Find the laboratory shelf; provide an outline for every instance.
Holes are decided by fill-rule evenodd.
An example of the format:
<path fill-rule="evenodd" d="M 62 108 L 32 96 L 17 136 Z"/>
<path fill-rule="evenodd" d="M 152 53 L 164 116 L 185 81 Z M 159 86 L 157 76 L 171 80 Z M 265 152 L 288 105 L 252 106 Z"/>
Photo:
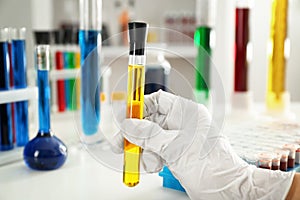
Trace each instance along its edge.
<path fill-rule="evenodd" d="M 30 108 L 36 107 L 38 95 L 37 87 L 26 87 L 28 88 L 20 89 L 14 89 L 6 91 L 1 91 L 0 94 L 0 104 L 17 102 L 20 101 L 25 101 L 27 100 L 31 102 Z M 0 166 L 1 166 L 12 163 L 18 161 L 20 161 L 22 158 L 23 147 L 19 147 L 15 146 L 12 150 L 4 151 L 0 151 Z M 33 124 L 37 122 L 35 117 L 33 116 L 30 118 Z M 29 115 L 34 115 L 35 108 L 34 110 L 33 108 L 33 112 L 29 112 Z M 30 129 L 33 127 L 29 125 Z"/>
<path fill-rule="evenodd" d="M 22 89 L 17 89 L 5 91 L 1 91 L 0 94 L 0 104 L 8 103 L 13 102 L 28 100 L 37 100 L 37 87 L 30 87 Z"/>
<path fill-rule="evenodd" d="M 50 78 L 51 80 L 66 79 L 76 78 L 80 78 L 80 69 L 63 69 L 61 70 L 51 70 L 50 73 Z"/>

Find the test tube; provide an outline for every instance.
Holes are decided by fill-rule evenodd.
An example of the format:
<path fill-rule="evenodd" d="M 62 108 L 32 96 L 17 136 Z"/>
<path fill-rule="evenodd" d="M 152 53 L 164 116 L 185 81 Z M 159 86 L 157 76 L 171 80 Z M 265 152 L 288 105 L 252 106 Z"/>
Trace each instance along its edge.
<path fill-rule="evenodd" d="M 26 49 L 25 45 L 26 35 L 26 28 L 16 29 L 15 27 L 12 31 L 12 63 L 14 74 L 13 72 L 14 78 L 14 88 L 17 89 L 27 88 L 27 79 L 26 70 L 27 66 L 26 61 Z M 14 114 L 15 120 L 16 142 L 17 146 L 24 146 L 29 140 L 28 114 L 28 101 L 20 101 L 14 103 L 15 108 L 15 112 Z"/>
<path fill-rule="evenodd" d="M 235 21 L 235 54 L 234 58 L 235 62 L 234 67 L 235 65 L 234 82 L 234 92 L 244 92 L 248 91 L 248 61 L 252 52 L 249 51 L 252 49 L 248 48 L 251 46 L 250 39 L 250 22 L 249 22 L 251 6 L 251 0 L 236 0 Z"/>
<path fill-rule="evenodd" d="M 259 160 L 258 165 L 259 168 L 269 169 L 271 170 L 272 165 L 272 161 L 274 157 L 275 156 L 271 153 L 268 153 L 264 152 L 266 153 L 259 153 L 258 156 Z"/>
<path fill-rule="evenodd" d="M 99 77 L 99 65 L 98 60 L 100 51 L 101 43 L 101 31 L 102 21 L 101 17 L 102 13 L 102 0 L 80 0 L 80 23 L 79 40 L 81 55 L 81 117 L 83 133 L 88 136 L 93 135 L 97 133 L 100 120 L 100 87 L 98 83 Z"/>
<path fill-rule="evenodd" d="M 267 95 L 266 102 L 268 110 L 283 110 L 285 107 L 286 96 L 285 89 L 285 79 L 286 61 L 286 57 L 285 52 L 288 52 L 287 26 L 288 8 L 288 0 L 272 0 L 272 9 L 271 24 L 268 51 L 269 63 L 268 74 Z"/>
<path fill-rule="evenodd" d="M 77 109 L 76 102 L 76 91 L 74 87 L 75 85 L 75 80 L 76 79 L 72 78 L 68 80 L 68 87 L 69 91 L 68 95 L 68 103 L 67 101 L 68 109 L 71 110 L 75 110 Z M 67 49 L 66 56 L 65 54 L 66 59 L 65 59 L 67 64 L 66 68 L 69 69 L 75 69 L 75 60 L 74 43 L 74 38 L 71 37 L 70 40 L 70 48 Z M 73 32 L 72 30 L 71 35 L 72 36 Z"/>
<path fill-rule="evenodd" d="M 275 151 L 273 151 L 277 154 L 280 154 L 281 155 L 280 162 L 280 170 L 283 171 L 287 171 L 287 166 L 288 160 L 289 150 L 279 149 L 275 149 Z"/>
<path fill-rule="evenodd" d="M 300 146 L 298 145 L 296 150 L 295 161 L 296 164 L 300 164 Z"/>
<path fill-rule="evenodd" d="M 272 170 L 279 170 L 280 168 L 280 164 L 281 156 L 282 156 L 279 152 L 275 152 L 277 153 L 274 153 L 274 158 L 272 160 Z"/>
<path fill-rule="evenodd" d="M 76 95 L 77 109 L 80 109 L 80 88 L 81 82 L 80 78 L 76 78 Z M 78 69 L 80 68 L 80 53 L 81 52 L 77 51 L 75 53 L 75 68 Z"/>
<path fill-rule="evenodd" d="M 10 103 L 6 103 L 4 104 L 0 104 L 0 149 L 1 151 L 13 149 L 13 141 L 12 122 L 11 109 L 11 105 Z M 8 28 L 1 28 L 0 31 L 0 92 L 2 91 L 6 91 L 10 89 L 9 76 L 10 64 L 8 48 Z"/>
<path fill-rule="evenodd" d="M 210 57 L 212 53 L 212 49 L 214 42 L 214 35 L 213 27 L 215 22 L 214 18 L 214 14 L 216 1 L 214 0 L 196 0 L 196 24 L 197 28 L 194 34 L 194 41 L 195 45 L 198 49 L 198 51 L 195 64 L 196 64 L 195 81 L 195 93 L 196 101 L 200 103 L 207 103 L 209 97 L 210 67 Z"/>
<path fill-rule="evenodd" d="M 64 66 L 64 58 L 62 50 L 62 31 L 57 30 L 54 34 L 55 43 L 57 48 L 54 57 L 55 55 L 55 60 L 56 70 L 63 70 Z M 64 80 L 60 79 L 58 80 L 57 81 L 57 94 L 58 110 L 59 112 L 63 112 L 66 110 L 65 91 L 65 87 Z"/>
<path fill-rule="evenodd" d="M 288 161 L 288 168 L 294 168 L 295 166 L 295 161 L 296 149 L 296 145 L 294 144 L 285 144 L 284 146 L 283 144 L 283 149 L 289 150 Z"/>
<path fill-rule="evenodd" d="M 143 117 L 144 94 L 145 74 L 145 47 L 147 35 L 148 25 L 142 22 L 128 22 L 129 36 L 129 44 L 130 48 L 129 55 L 128 74 L 127 95 L 127 109 L 126 118 L 133 118 L 142 119 Z M 123 183 L 130 187 L 136 186 L 139 182 L 139 174 L 140 158 L 141 148 L 131 143 L 125 139 L 124 142 L 124 154 L 123 177 Z"/>
<path fill-rule="evenodd" d="M 300 140 L 296 140 L 297 147 L 296 151 L 295 162 L 296 164 L 300 164 Z"/>
<path fill-rule="evenodd" d="M 8 28 L 8 48 L 10 64 L 10 70 L 9 68 L 10 74 L 9 73 L 10 77 L 10 87 L 13 88 L 14 82 L 14 78 L 12 62 L 12 47 L 11 36 L 12 28 Z M 16 143 L 16 139 L 15 122 L 15 114 L 14 116 L 15 111 L 15 107 L 14 103 L 11 104 L 12 116 L 12 125 L 13 139 L 13 143 Z"/>

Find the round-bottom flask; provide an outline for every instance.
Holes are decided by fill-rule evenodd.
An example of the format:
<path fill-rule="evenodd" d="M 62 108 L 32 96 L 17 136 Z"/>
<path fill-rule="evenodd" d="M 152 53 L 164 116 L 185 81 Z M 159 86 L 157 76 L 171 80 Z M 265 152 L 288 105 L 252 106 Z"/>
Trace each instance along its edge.
<path fill-rule="evenodd" d="M 64 163 L 67 157 L 67 149 L 66 145 L 51 132 L 50 125 L 50 92 L 49 79 L 50 53 L 48 45 L 39 45 L 36 49 L 36 58 L 38 73 L 38 88 L 39 98 L 38 102 L 39 110 L 39 131 L 36 137 L 27 143 L 25 147 L 23 152 L 24 160 L 27 166 L 33 169 L 40 170 L 52 170 L 61 167 Z"/>

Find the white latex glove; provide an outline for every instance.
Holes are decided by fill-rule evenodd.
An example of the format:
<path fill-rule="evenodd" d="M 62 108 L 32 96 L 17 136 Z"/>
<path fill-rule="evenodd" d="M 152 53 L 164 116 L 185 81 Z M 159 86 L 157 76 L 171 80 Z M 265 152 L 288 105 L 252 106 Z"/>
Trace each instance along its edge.
<path fill-rule="evenodd" d="M 204 106 L 183 98 L 161 91 L 145 96 L 144 120 L 132 119 L 125 119 L 121 125 L 121 134 L 115 135 L 113 143 L 118 152 L 122 152 L 123 146 L 123 136 L 129 141 L 143 148 L 144 150 L 141 160 L 146 170 L 151 172 L 160 170 L 164 164 L 168 166 L 172 173 L 179 181 L 184 188 L 191 199 L 285 199 L 293 180 L 294 172 L 288 172 L 274 171 L 257 168 L 246 163 L 234 152 L 226 138 L 216 129 L 212 127 L 210 114 Z"/>

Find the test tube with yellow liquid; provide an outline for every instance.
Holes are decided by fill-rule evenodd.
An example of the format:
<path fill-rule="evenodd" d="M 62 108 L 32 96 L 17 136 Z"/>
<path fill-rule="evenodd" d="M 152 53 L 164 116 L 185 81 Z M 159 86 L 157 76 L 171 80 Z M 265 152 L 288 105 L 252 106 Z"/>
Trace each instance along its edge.
<path fill-rule="evenodd" d="M 145 46 L 146 42 L 148 25 L 143 22 L 128 22 L 129 40 L 129 45 L 130 47 L 129 56 L 127 94 L 127 109 L 126 118 L 133 118 L 142 119 L 143 117 L 144 94 L 145 74 Z M 136 186 L 139 182 L 139 177 L 140 159 L 141 147 L 135 145 L 124 139 L 124 155 L 123 176 L 123 180 L 124 184 L 130 187 Z"/>
<path fill-rule="evenodd" d="M 267 95 L 266 102 L 268 110 L 275 111 L 282 111 L 286 108 L 286 104 L 289 103 L 289 94 L 285 90 L 285 81 L 286 61 L 287 53 L 289 50 L 287 35 L 287 28 L 288 6 L 288 0 L 272 0 L 272 10 L 271 23 L 269 43 L 268 49 L 269 65 L 267 91 Z"/>

